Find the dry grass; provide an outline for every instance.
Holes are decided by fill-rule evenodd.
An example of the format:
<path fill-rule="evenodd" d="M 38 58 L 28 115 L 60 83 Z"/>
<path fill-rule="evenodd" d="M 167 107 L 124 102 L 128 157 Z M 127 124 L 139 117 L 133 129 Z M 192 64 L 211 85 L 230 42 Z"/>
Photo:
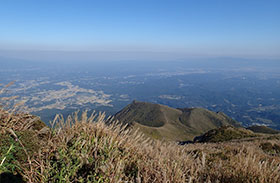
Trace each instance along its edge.
<path fill-rule="evenodd" d="M 191 144 L 185 146 L 148 139 L 138 132 L 133 132 L 113 122 L 109 126 L 105 124 L 105 114 L 91 114 L 90 116 L 85 112 L 79 117 L 78 113 L 64 119 L 62 115 L 57 115 L 54 121 L 52 129 L 47 129 L 43 126 L 37 125 L 38 121 L 36 117 L 26 114 L 12 112 L 0 109 L 0 124 L 1 128 L 0 135 L 0 173 L 9 172 L 21 175 L 26 182 L 142 182 L 168 182 L 172 183 L 193 182 L 257 182 L 261 183 L 274 182 L 280 182 L 280 158 L 278 149 L 280 142 L 277 138 L 263 139 L 259 138 L 253 141 L 243 142 L 235 141 L 219 143 Z"/>
<path fill-rule="evenodd" d="M 260 140 L 249 142 L 232 142 L 200 144 L 192 144 L 185 146 L 179 146 L 174 143 L 167 143 L 147 139 L 137 132 L 132 133 L 124 128 L 114 123 L 109 126 L 105 125 L 105 114 L 87 116 L 85 111 L 80 120 L 77 114 L 64 120 L 63 117 L 58 115 L 55 120 L 57 126 L 49 131 L 47 135 L 45 133 L 44 139 L 34 140 L 38 146 L 31 154 L 30 147 L 25 150 L 23 156 L 28 156 L 29 158 L 19 161 L 12 161 L 18 168 L 14 170 L 21 174 L 27 182 L 280 182 L 280 161 L 279 154 L 272 154 L 268 153 L 262 149 L 264 143 L 279 144 L 279 140 Z M 13 131 L 17 134 L 28 131 L 26 129 L 15 126 L 9 126 L 6 133 Z M 40 130 L 33 134 L 33 138 L 40 136 Z M 22 142 L 23 145 L 14 146 L 18 148 L 23 146 L 27 143 Z M 6 153 L 0 155 L 2 161 Z"/>

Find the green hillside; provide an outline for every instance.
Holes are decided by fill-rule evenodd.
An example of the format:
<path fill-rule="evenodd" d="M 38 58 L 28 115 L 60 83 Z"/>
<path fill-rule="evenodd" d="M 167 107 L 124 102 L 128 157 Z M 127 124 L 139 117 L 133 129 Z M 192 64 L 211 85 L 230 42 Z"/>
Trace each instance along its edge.
<path fill-rule="evenodd" d="M 258 135 L 253 132 L 244 128 L 237 128 L 230 126 L 222 126 L 222 127 L 215 129 L 213 129 L 200 136 L 196 137 L 195 136 L 194 142 L 204 142 L 202 143 L 209 142 L 221 142 L 233 140 L 248 138 L 253 137 L 258 137 L 256 136 Z"/>
<path fill-rule="evenodd" d="M 253 125 L 255 126 L 251 126 L 246 129 L 248 129 L 256 133 L 260 133 L 271 134 L 276 134 L 280 133 L 280 131 L 278 130 L 273 129 L 266 126 L 265 126 Z"/>
<path fill-rule="evenodd" d="M 230 125 L 238 127 L 241 125 L 221 112 L 216 113 L 205 109 L 199 108 L 191 108 L 177 109 L 162 105 L 158 104 L 149 103 L 145 102 L 133 101 L 133 102 L 120 111 L 114 116 L 123 124 L 127 124 L 134 129 L 138 129 L 148 136 L 156 139 L 160 139 L 176 141 L 192 140 L 196 136 L 198 136 L 212 129 L 223 126 Z"/>

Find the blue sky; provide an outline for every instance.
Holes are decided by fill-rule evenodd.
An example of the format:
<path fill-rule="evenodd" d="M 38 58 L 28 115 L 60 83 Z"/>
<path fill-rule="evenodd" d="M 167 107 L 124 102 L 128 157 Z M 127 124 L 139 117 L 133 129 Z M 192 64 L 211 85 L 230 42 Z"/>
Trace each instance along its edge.
<path fill-rule="evenodd" d="M 189 56 L 220 56 L 253 57 L 280 57 L 280 0 L 175 0 L 104 0 L 100 1 L 88 0 L 1 0 L 0 5 L 0 47 L 1 53 L 12 50 L 23 51 L 69 51 L 74 52 L 78 51 L 93 52 L 120 52 L 134 54 L 136 58 L 138 53 L 159 53 L 171 53 L 180 57 Z"/>

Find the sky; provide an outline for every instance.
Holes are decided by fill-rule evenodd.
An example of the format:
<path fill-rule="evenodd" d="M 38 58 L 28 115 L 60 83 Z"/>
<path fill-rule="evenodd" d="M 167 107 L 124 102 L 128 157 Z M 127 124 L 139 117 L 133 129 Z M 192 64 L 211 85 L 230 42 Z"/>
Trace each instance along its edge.
<path fill-rule="evenodd" d="M 173 59 L 195 56 L 209 57 L 214 56 L 280 58 L 280 0 L 274 0 L 101 0 L 97 1 L 93 0 L 1 0 L 0 5 L 0 56 L 14 56 L 38 59 L 44 55 L 58 56 L 67 58 L 65 53 L 69 53 L 86 57 L 91 58 L 95 56 L 99 59 L 105 58 L 112 59 L 112 57 L 120 59 L 142 58 Z"/>

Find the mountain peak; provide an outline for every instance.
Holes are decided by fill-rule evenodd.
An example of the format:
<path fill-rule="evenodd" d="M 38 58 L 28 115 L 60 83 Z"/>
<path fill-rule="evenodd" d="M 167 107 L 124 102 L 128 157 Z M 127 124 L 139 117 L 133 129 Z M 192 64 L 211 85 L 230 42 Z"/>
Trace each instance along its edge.
<path fill-rule="evenodd" d="M 133 128 L 137 128 L 145 134 L 153 138 L 160 139 L 181 141 L 179 140 L 192 140 L 196 136 L 200 135 L 210 130 L 223 126 L 230 125 L 239 127 L 240 125 L 235 121 L 229 117 L 222 113 L 218 113 L 210 111 L 206 109 L 200 108 L 189 108 L 177 109 L 169 107 L 164 105 L 146 102 L 143 102 L 134 100 L 131 104 L 128 105 L 116 114 L 115 116 L 122 124 L 127 124 Z"/>

